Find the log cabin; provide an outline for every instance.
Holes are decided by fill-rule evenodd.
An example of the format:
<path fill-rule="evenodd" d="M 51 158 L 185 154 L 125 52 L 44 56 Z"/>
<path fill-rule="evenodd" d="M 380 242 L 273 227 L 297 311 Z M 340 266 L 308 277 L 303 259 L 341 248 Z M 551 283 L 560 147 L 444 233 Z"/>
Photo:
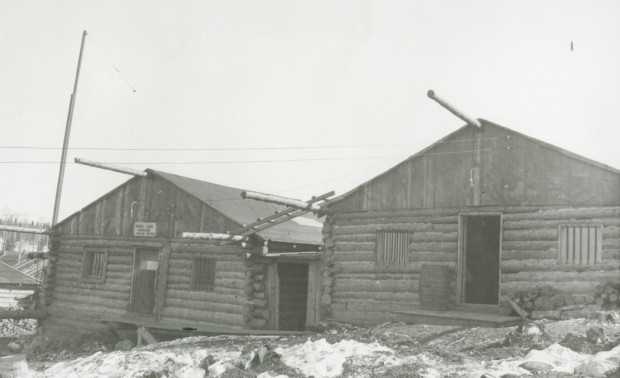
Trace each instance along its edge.
<path fill-rule="evenodd" d="M 55 225 L 50 235 L 49 262 L 41 298 L 48 316 L 40 323 L 45 332 L 92 332 L 103 329 L 108 321 L 166 327 L 174 329 L 247 330 L 304 330 L 306 326 L 317 323 L 320 310 L 319 267 L 322 223 L 315 217 L 304 215 L 270 227 L 265 227 L 237 241 L 182 237 L 198 233 L 225 233 L 281 211 L 286 207 L 258 201 L 241 199 L 242 190 L 149 169 L 135 176 L 74 214 Z"/>
<path fill-rule="evenodd" d="M 447 311 L 453 310 L 496 313 L 504 296 L 545 287 L 570 296 L 593 293 L 599 284 L 620 279 L 620 171 L 485 120 L 480 119 L 459 129 L 380 175 L 329 202 L 325 207 L 322 306 L 322 315 L 335 320 L 370 324 L 403 319 L 400 315 L 420 310 Z"/>

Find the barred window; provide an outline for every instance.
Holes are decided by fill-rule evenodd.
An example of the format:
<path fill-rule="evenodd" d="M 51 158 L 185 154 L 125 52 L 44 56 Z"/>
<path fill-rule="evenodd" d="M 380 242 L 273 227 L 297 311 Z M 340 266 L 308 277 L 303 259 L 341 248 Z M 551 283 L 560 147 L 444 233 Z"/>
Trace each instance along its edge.
<path fill-rule="evenodd" d="M 101 283 L 104 282 L 107 264 L 108 253 L 108 249 L 96 249 L 94 250 L 85 250 L 83 254 L 82 269 L 82 281 L 87 282 Z"/>
<path fill-rule="evenodd" d="M 407 232 L 391 231 L 377 231 L 377 238 L 376 246 L 377 250 L 377 264 L 385 266 L 405 266 L 408 262 L 408 253 L 409 235 Z"/>
<path fill-rule="evenodd" d="M 191 283 L 191 289 L 197 291 L 211 291 L 214 289 L 214 285 L 216 272 L 216 259 L 213 258 L 197 257 L 193 259 Z"/>
<path fill-rule="evenodd" d="M 580 225 L 564 225 L 560 226 L 559 239 L 559 250 L 558 263 L 572 265 L 592 265 L 600 263 L 602 259 L 602 226 Z"/>

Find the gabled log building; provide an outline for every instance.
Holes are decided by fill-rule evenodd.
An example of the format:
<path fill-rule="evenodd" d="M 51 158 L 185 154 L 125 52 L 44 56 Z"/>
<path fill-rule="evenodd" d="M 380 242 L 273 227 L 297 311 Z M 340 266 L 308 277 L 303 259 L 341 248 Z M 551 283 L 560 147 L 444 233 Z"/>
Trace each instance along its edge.
<path fill-rule="evenodd" d="M 497 311 L 501 295 L 548 285 L 564 293 L 591 293 L 601 282 L 620 279 L 620 171 L 484 120 L 478 120 L 480 127 L 467 125 L 385 172 L 334 200 L 327 206 L 324 227 L 325 253 L 324 259 L 322 305 L 323 314 L 335 320 L 374 323 L 399 319 L 398 312 L 419 309 L 465 309 Z"/>
<path fill-rule="evenodd" d="M 50 261 L 43 293 L 43 301 L 48 315 L 41 323 L 48 332 L 91 332 L 103 328 L 105 320 L 141 324 L 159 324 L 174 328 L 303 330 L 308 325 L 318 322 L 320 293 L 319 284 L 319 265 L 322 224 L 314 217 L 306 216 L 293 219 L 250 235 L 241 242 L 182 238 L 183 233 L 225 233 L 282 210 L 283 206 L 240 198 L 242 190 L 148 169 L 143 177 L 134 177 L 55 226 L 50 241 Z"/>

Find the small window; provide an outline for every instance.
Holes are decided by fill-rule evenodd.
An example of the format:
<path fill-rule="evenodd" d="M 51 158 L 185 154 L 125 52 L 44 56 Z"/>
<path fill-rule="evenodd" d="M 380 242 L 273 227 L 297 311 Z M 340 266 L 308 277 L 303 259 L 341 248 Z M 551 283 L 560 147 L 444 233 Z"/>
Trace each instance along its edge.
<path fill-rule="evenodd" d="M 107 264 L 108 250 L 86 250 L 83 255 L 82 270 L 82 281 L 100 283 L 104 282 Z"/>
<path fill-rule="evenodd" d="M 214 288 L 216 269 L 216 260 L 212 258 L 198 257 L 193 259 L 193 264 L 191 282 L 191 289 L 197 291 L 212 291 Z"/>
<path fill-rule="evenodd" d="M 558 263 L 570 265 L 594 265 L 600 263 L 602 259 L 602 227 L 587 225 L 582 226 L 576 225 L 565 225 L 560 226 L 559 241 L 559 250 Z"/>
<path fill-rule="evenodd" d="M 409 238 L 407 232 L 387 231 L 379 231 L 377 234 L 377 264 L 385 266 L 405 266 L 408 262 Z"/>

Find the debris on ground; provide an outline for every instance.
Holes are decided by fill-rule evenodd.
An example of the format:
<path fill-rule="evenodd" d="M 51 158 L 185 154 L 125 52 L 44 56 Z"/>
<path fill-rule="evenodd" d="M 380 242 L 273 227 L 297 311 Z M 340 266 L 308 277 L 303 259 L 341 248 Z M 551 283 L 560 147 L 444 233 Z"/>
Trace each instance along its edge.
<path fill-rule="evenodd" d="M 303 377 L 335 377 L 344 376 L 367 377 L 381 376 L 396 377 L 531 377 L 615 377 L 620 373 L 620 323 L 613 321 L 614 316 L 608 313 L 604 316 L 561 320 L 524 320 L 520 326 L 505 328 L 476 328 L 397 323 L 388 323 L 372 327 L 362 327 L 341 323 L 323 323 L 315 334 L 278 336 L 197 336 L 137 347 L 133 340 L 106 332 L 71 338 L 51 338 L 39 335 L 19 336 L 0 346 L 0 356 L 18 349 L 28 357 L 28 365 L 34 377 L 256 377 L 264 378 Z"/>

